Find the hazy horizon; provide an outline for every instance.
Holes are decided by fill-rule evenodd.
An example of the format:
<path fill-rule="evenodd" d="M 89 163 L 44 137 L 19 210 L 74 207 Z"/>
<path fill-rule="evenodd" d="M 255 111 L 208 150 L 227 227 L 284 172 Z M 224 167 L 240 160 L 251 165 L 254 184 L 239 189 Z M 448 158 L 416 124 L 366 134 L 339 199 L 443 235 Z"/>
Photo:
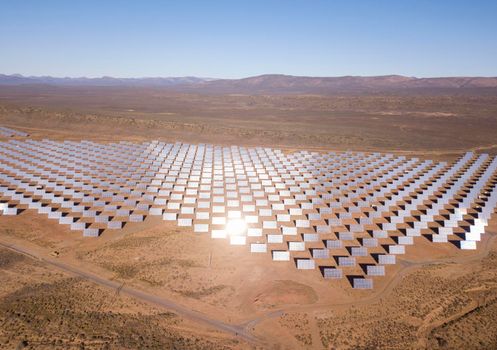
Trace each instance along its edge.
<path fill-rule="evenodd" d="M 479 75 L 465 76 L 461 75 L 457 76 L 411 76 L 403 74 L 395 74 L 397 73 L 378 75 L 345 75 L 327 76 L 295 75 L 279 73 L 267 73 L 251 76 L 244 76 L 236 78 L 217 77 L 217 78 L 202 76 L 189 75 L 177 76 L 129 76 L 129 77 L 105 75 L 99 76 L 58 76 L 43 74 L 45 75 L 27 75 L 20 73 L 16 73 L 8 74 L 0 72 L 0 75 L 9 76 L 17 76 L 27 78 L 44 78 L 67 79 L 101 79 L 105 78 L 118 79 L 163 79 L 186 78 L 194 78 L 210 80 L 234 80 L 252 78 L 263 76 L 282 76 L 308 78 L 335 78 L 352 77 L 371 78 L 376 77 L 399 76 L 416 79 L 427 79 L 450 78 L 497 78 L 497 73 L 495 76 L 487 75 L 489 76 Z"/>

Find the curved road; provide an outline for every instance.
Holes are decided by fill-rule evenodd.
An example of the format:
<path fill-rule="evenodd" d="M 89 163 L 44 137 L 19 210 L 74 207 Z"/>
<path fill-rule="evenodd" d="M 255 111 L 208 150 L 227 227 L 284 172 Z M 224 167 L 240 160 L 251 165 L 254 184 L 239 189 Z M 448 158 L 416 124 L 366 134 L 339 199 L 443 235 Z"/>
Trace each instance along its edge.
<path fill-rule="evenodd" d="M 291 306 L 278 309 L 239 325 L 247 330 L 254 327 L 259 323 L 265 320 L 280 316 L 287 312 L 311 311 L 328 307 L 339 306 L 348 306 L 369 304 L 380 300 L 390 293 L 400 282 L 404 276 L 419 268 L 429 265 L 447 263 L 465 263 L 482 259 L 490 254 L 493 241 L 497 239 L 497 233 L 486 233 L 487 239 L 484 240 L 484 246 L 475 254 L 467 256 L 443 258 L 428 260 L 420 262 L 415 262 L 404 260 L 400 263 L 404 265 L 386 285 L 378 292 L 364 298 L 352 301 L 328 303 L 319 303 L 307 305 L 295 306 Z"/>
<path fill-rule="evenodd" d="M 228 324 L 216 319 L 211 318 L 204 314 L 181 305 L 171 300 L 148 293 L 132 287 L 125 286 L 121 283 L 97 276 L 91 273 L 61 262 L 54 259 L 42 257 L 36 253 L 24 248 L 11 244 L 0 241 L 0 246 L 35 259 L 39 260 L 71 274 L 85 279 L 105 287 L 113 289 L 138 299 L 164 308 L 172 311 L 184 317 L 207 325 L 213 328 L 236 336 L 252 344 L 263 344 L 263 342 L 250 333 L 250 329 L 254 327 L 265 320 L 281 316 L 286 312 L 301 311 L 311 311 L 326 307 L 356 305 L 372 303 L 384 297 L 391 292 L 404 276 L 414 270 L 427 265 L 442 263 L 461 263 L 473 261 L 481 259 L 487 256 L 490 252 L 493 241 L 497 238 L 497 234 L 493 233 L 487 233 L 488 237 L 484 243 L 484 247 L 476 254 L 467 256 L 436 259 L 419 262 L 413 262 L 406 260 L 402 261 L 403 268 L 397 272 L 395 276 L 384 286 L 382 290 L 368 297 L 353 301 L 333 303 L 318 303 L 309 305 L 295 306 L 274 310 L 238 325 Z"/>
<path fill-rule="evenodd" d="M 190 309 L 175 302 L 131 287 L 125 286 L 121 283 L 100 277 L 56 260 L 42 257 L 36 253 L 24 248 L 11 244 L 0 241 L 0 246 L 10 250 L 44 262 L 66 272 L 78 277 L 80 277 L 105 287 L 110 288 L 135 298 L 170 310 L 184 317 L 207 325 L 215 329 L 237 336 L 250 343 L 255 344 L 261 343 L 261 341 L 248 332 L 244 327 L 228 324 L 218 320 L 210 318 L 206 315 L 194 310 Z"/>

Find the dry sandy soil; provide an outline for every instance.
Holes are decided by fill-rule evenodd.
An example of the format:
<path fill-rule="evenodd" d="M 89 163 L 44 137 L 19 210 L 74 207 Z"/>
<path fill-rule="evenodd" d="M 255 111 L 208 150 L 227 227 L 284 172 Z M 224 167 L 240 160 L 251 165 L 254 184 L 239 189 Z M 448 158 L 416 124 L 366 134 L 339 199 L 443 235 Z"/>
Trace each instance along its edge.
<path fill-rule="evenodd" d="M 0 273 L 2 284 L 0 291 L 0 349 L 136 349 L 140 348 L 155 349 L 173 348 L 212 349 L 248 348 L 237 340 L 204 328 L 165 310 L 158 309 L 112 290 L 103 288 L 79 278 L 74 277 L 52 269 L 44 263 L 0 247 Z"/>
<path fill-rule="evenodd" d="M 273 147 L 348 150 L 373 150 L 406 152 L 452 157 L 471 149 L 497 154 L 497 95 L 474 96 L 470 95 L 448 96 L 331 96 L 305 95 L 224 95 L 188 94 L 156 89 L 118 88 L 5 87 L 0 85 L 0 120 L 2 124 L 23 127 L 34 135 L 78 139 L 97 138 L 101 140 L 154 138 L 168 141 L 203 142 L 226 144 L 265 145 Z"/>
<path fill-rule="evenodd" d="M 433 244 L 418 236 L 399 263 L 387 268 L 387 276 L 376 279 L 374 291 L 353 291 L 347 280 L 325 281 L 318 271 L 297 271 L 292 262 L 273 263 L 269 255 L 251 255 L 245 247 L 239 247 L 176 227 L 161 220 L 149 219 L 142 225 L 130 224 L 122 231 L 105 234 L 97 239 L 86 239 L 41 216 L 25 211 L 19 217 L 0 217 L 0 239 L 5 243 L 22 246 L 48 259 L 54 250 L 61 254 L 55 260 L 175 302 L 254 335 L 258 342 L 252 342 L 131 297 L 74 276 L 42 261 L 0 247 L 0 348 L 65 349 L 205 348 L 344 349 L 497 349 L 497 228 L 495 217 L 477 251 L 462 251 L 449 244 Z M 34 138 L 73 139 L 91 139 L 100 141 L 160 139 L 168 141 L 204 142 L 247 145 L 265 145 L 287 149 L 347 149 L 392 151 L 450 160 L 470 149 L 496 154 L 497 116 L 497 98 L 490 96 L 365 96 L 361 97 L 188 95 L 152 89 L 10 88 L 0 87 L 0 124 L 28 131 Z"/>

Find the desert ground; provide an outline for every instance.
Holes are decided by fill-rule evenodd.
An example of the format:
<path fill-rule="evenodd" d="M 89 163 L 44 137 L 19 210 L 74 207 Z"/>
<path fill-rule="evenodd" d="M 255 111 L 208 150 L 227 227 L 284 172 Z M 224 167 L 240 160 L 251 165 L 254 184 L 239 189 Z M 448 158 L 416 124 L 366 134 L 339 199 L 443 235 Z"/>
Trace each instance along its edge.
<path fill-rule="evenodd" d="M 253 255 L 244 246 L 238 247 L 150 217 L 142 224 L 131 224 L 116 232 L 105 232 L 100 238 L 85 238 L 46 218 L 25 210 L 20 216 L 0 218 L 0 348 L 5 349 L 191 349 L 219 348 L 239 349 L 497 349 L 497 222 L 495 213 L 476 251 L 461 251 L 450 243 L 433 245 L 425 237 L 417 237 L 396 265 L 387 266 L 387 275 L 376 281 L 373 291 L 353 290 L 347 280 L 332 281 L 323 279 L 319 271 L 297 271 L 293 262 L 272 263 L 270 255 Z M 431 95 L 369 95 L 365 96 L 201 94 L 149 88 L 107 88 L 30 86 L 2 87 L 0 91 L 0 125 L 28 132 L 35 139 L 114 141 L 120 140 L 139 141 L 155 139 L 171 142 L 211 143 L 225 145 L 268 146 L 285 150 L 380 151 L 439 160 L 452 161 L 468 150 L 497 155 L 497 97 L 491 94 Z"/>
<path fill-rule="evenodd" d="M 291 148 L 400 152 L 422 155 L 453 157 L 469 150 L 474 150 L 496 155 L 495 133 L 497 129 L 497 94 L 405 95 L 347 95 L 343 96 L 303 95 L 262 95 L 187 93 L 162 89 L 125 87 L 100 87 L 0 86 L 1 121 L 4 125 L 22 127 L 34 136 L 66 139 L 131 140 L 156 139 L 175 142 L 230 144 Z"/>

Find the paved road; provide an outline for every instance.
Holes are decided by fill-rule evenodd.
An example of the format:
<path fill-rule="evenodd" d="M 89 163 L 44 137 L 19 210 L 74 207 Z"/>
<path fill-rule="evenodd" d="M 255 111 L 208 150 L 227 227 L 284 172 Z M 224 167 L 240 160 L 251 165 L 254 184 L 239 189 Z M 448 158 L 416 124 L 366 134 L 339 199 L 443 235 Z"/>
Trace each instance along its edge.
<path fill-rule="evenodd" d="M 0 241 L 0 246 L 10 250 L 30 257 L 34 259 L 42 261 L 59 269 L 97 284 L 109 288 L 114 289 L 119 292 L 133 297 L 140 300 L 159 306 L 176 313 L 179 315 L 194 321 L 205 324 L 213 328 L 236 336 L 252 344 L 259 344 L 261 341 L 254 336 L 245 328 L 241 326 L 228 324 L 218 320 L 210 318 L 204 314 L 181 305 L 171 300 L 161 297 L 124 285 L 122 283 L 103 278 L 65 263 L 50 258 L 42 257 L 38 254 L 28 249 L 4 242 Z"/>

